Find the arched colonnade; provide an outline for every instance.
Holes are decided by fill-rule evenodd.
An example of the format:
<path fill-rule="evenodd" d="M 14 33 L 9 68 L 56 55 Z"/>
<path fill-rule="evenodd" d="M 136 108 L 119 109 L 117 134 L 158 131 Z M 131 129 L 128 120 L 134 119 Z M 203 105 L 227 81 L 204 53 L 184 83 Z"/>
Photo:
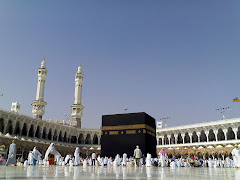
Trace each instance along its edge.
<path fill-rule="evenodd" d="M 214 141 L 233 140 L 239 140 L 240 138 L 240 124 L 239 126 L 211 127 L 207 129 L 200 129 L 202 128 L 196 129 L 177 131 L 169 131 L 165 132 L 157 133 L 157 145 L 161 145 L 182 144 L 191 143 L 210 142 Z"/>
<path fill-rule="evenodd" d="M 5 134 L 9 134 L 13 136 L 21 136 L 25 137 L 42 139 L 51 141 L 67 143 L 78 144 L 100 144 L 100 131 L 96 130 L 88 130 L 73 128 L 75 127 L 66 126 L 59 124 L 48 122 L 42 120 L 30 119 L 18 118 L 14 116 L 10 116 L 4 117 L 5 116 L 0 116 L 0 133 Z"/>

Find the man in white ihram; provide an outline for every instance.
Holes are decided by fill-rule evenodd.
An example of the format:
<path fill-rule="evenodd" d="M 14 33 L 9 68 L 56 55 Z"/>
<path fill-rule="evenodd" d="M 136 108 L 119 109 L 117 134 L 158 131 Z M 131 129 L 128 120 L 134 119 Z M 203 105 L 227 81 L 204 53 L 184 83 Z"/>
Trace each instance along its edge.
<path fill-rule="evenodd" d="M 240 151 L 237 145 L 234 146 L 236 147 L 232 150 L 232 154 L 234 163 L 234 167 L 239 168 L 240 166 Z"/>
<path fill-rule="evenodd" d="M 134 151 L 134 157 L 136 161 L 136 165 L 139 166 L 140 160 L 142 156 L 142 154 L 141 150 L 140 150 L 138 145 L 137 145 L 135 150 Z"/>
<path fill-rule="evenodd" d="M 92 154 L 92 165 L 95 166 L 96 157 L 96 153 L 94 151 Z"/>

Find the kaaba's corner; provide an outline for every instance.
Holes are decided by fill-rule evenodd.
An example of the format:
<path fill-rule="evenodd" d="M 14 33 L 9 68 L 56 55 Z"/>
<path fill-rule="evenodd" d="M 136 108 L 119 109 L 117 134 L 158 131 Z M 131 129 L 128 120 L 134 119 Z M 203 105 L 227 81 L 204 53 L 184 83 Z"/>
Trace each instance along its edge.
<path fill-rule="evenodd" d="M 103 115 L 102 118 L 102 125 L 101 130 L 102 128 L 101 143 L 101 156 L 114 157 L 118 154 L 122 156 L 124 152 L 127 153 L 128 157 L 133 156 L 134 149 L 138 145 L 142 151 L 142 153 L 146 156 L 147 153 L 151 153 L 152 157 L 156 157 L 156 128 L 155 119 L 149 115 L 144 112 L 137 113 L 129 113 L 123 114 Z"/>

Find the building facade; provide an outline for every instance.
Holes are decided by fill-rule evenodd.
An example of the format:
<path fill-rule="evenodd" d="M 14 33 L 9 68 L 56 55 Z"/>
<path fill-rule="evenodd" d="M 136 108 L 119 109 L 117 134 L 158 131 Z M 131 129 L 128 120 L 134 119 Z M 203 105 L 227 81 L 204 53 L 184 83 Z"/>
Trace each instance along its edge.
<path fill-rule="evenodd" d="M 57 122 L 32 118 L 24 115 L 17 114 L 17 113 L 0 110 L 0 144 L 8 147 L 13 139 L 17 140 L 17 145 L 22 147 L 23 150 L 28 152 L 35 146 L 39 147 L 42 152 L 44 152 L 51 142 L 55 143 L 59 150 L 63 155 L 67 153 L 73 153 L 75 148 L 78 147 L 83 150 L 94 150 L 100 152 L 100 141 L 101 135 L 100 130 L 92 129 L 83 129 L 61 124 Z"/>
<path fill-rule="evenodd" d="M 157 129 L 157 151 L 159 151 L 163 148 L 171 155 L 179 156 L 180 155 L 190 155 L 190 154 L 201 157 L 202 156 L 208 157 L 213 156 L 225 156 L 230 155 L 234 145 L 240 145 L 240 118 L 235 118 L 233 119 L 227 119 L 218 121 L 214 121 L 203 123 L 194 124 L 167 128 Z"/>

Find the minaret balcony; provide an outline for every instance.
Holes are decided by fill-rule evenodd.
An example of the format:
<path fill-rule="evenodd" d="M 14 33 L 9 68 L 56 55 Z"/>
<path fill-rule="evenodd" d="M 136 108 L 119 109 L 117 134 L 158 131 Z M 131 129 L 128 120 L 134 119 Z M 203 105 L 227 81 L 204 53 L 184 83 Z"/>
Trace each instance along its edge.
<path fill-rule="evenodd" d="M 48 104 L 44 101 L 38 100 L 34 100 L 36 101 L 33 101 L 31 105 L 40 105 L 44 106 Z"/>

